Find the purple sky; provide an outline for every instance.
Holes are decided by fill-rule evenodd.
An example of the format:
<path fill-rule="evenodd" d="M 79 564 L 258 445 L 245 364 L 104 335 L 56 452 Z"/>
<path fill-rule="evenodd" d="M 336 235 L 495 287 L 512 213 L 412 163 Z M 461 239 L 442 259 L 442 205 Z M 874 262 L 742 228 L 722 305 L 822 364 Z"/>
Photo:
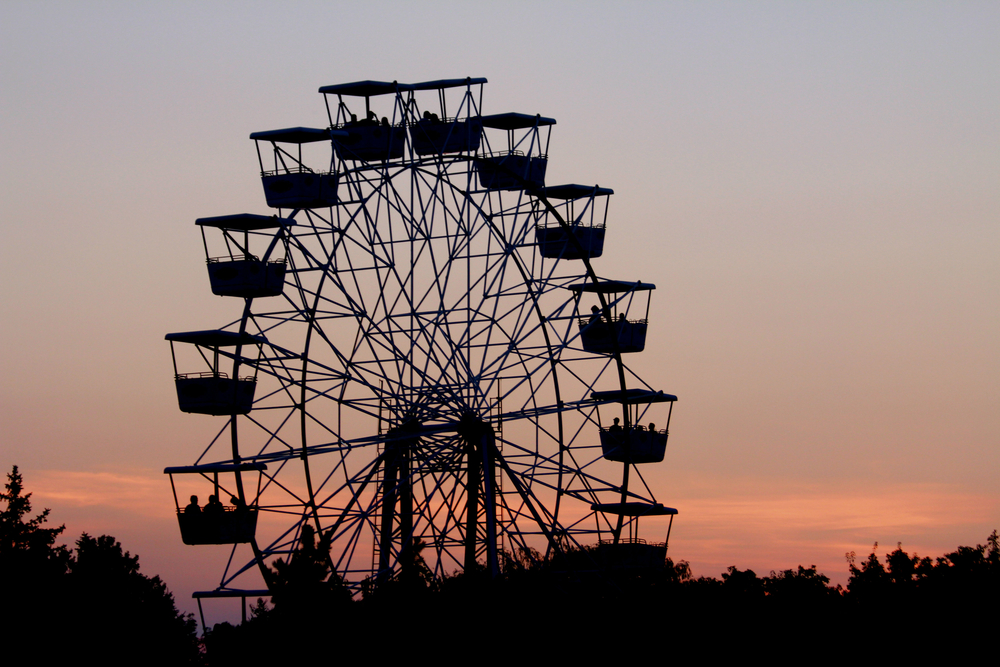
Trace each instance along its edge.
<path fill-rule="evenodd" d="M 488 113 L 516 110 L 556 117 L 547 181 L 597 183 L 615 189 L 601 275 L 656 282 L 649 341 L 641 363 L 645 380 L 679 396 L 666 461 L 648 475 L 658 499 L 681 510 L 671 540 L 671 556 L 691 560 L 695 573 L 716 576 L 729 564 L 766 570 L 815 563 L 836 582 L 847 581 L 843 552 L 897 544 L 926 556 L 981 541 L 1000 524 L 1000 344 L 1000 9 L 995 3 L 496 3 L 491 5 L 362 3 L 92 3 L 83 5 L 8 2 L 0 11 L 0 95 L 3 317 L 0 321 L 0 465 L 19 464 L 37 508 L 48 507 L 72 537 L 85 531 L 115 535 L 192 610 L 191 590 L 213 588 L 221 566 L 213 548 L 181 546 L 163 466 L 191 463 L 218 424 L 177 411 L 165 332 L 216 327 L 232 319 L 232 308 L 209 293 L 195 218 L 241 211 L 266 213 L 250 131 L 326 122 L 318 86 L 364 79 L 412 81 L 465 76 L 487 76 L 484 106 Z"/>

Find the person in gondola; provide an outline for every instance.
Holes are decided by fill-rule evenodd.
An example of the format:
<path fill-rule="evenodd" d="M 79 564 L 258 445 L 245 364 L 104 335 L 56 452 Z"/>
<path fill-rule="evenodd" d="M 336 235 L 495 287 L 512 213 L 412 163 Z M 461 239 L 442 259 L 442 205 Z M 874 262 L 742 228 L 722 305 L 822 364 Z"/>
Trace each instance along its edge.
<path fill-rule="evenodd" d="M 620 419 L 615 416 L 612 426 L 609 427 L 608 432 L 609 436 L 610 436 L 616 450 L 617 450 L 625 446 L 624 430 L 620 424 Z"/>
<path fill-rule="evenodd" d="M 225 511 L 224 507 L 215 494 L 209 496 L 209 500 L 204 509 L 204 513 L 209 514 L 221 514 Z"/>
<path fill-rule="evenodd" d="M 245 503 L 241 501 L 236 495 L 230 497 L 230 502 L 234 507 L 236 512 L 242 512 L 247 510 L 247 507 Z"/>
<path fill-rule="evenodd" d="M 186 506 L 184 510 L 185 514 L 201 514 L 201 509 L 198 503 L 198 499 L 197 495 L 190 495 L 190 503 Z"/>
<path fill-rule="evenodd" d="M 594 324 L 600 321 L 602 317 L 602 314 L 599 307 L 597 305 L 593 305 L 591 309 L 592 313 L 590 317 L 589 324 Z"/>

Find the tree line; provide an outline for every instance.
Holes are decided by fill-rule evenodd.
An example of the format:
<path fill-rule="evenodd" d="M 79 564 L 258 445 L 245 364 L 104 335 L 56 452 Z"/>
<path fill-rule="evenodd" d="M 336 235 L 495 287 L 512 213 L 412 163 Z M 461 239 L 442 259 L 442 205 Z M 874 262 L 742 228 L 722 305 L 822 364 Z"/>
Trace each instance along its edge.
<path fill-rule="evenodd" d="M 501 554 L 501 576 L 493 579 L 485 568 L 436 579 L 421 556 L 424 546 L 418 539 L 401 557 L 402 565 L 394 578 L 364 582 L 360 598 L 355 599 L 330 565 L 330 538 L 304 525 L 299 546 L 287 561 L 279 559 L 271 570 L 271 605 L 259 598 L 247 622 L 239 626 L 220 623 L 205 635 L 208 656 L 220 665 L 235 665 L 258 657 L 312 657 L 313 641 L 336 634 L 338 657 L 359 661 L 374 656 L 405 658 L 421 647 L 447 647 L 457 655 L 477 656 L 498 637 L 525 643 L 536 659 L 621 659 L 622 650 L 662 653 L 669 638 L 738 655 L 766 650 L 791 655 L 801 651 L 848 655 L 850 651 L 891 646 L 895 657 L 918 657 L 929 647 L 947 644 L 950 656 L 959 648 L 976 653 L 990 644 L 1000 613 L 1000 538 L 995 530 L 982 545 L 961 547 L 936 559 L 908 554 L 901 546 L 880 557 L 877 543 L 865 559 L 846 553 L 849 578 L 846 587 L 835 585 L 813 565 L 769 572 L 766 576 L 732 566 L 718 578 L 693 575 L 688 561 L 667 559 L 661 567 L 608 568 L 597 547 L 558 550 L 546 557 L 533 550 Z"/>
<path fill-rule="evenodd" d="M 198 638 L 193 617 L 180 613 L 162 580 L 141 574 L 137 556 L 130 555 L 113 537 L 81 535 L 72 549 L 56 544 L 66 527 L 47 528 L 48 508 L 32 518 L 30 498 L 15 465 L 0 497 L 7 505 L 0 513 L 0 587 L 8 603 L 3 628 L 14 641 L 7 654 L 26 659 L 53 656 L 62 645 L 74 656 L 98 655 L 106 665 L 130 663 L 231 665 L 328 657 L 333 661 L 409 656 L 416 650 L 446 650 L 459 657 L 482 655 L 484 644 L 529 647 L 537 659 L 617 659 L 622 648 L 655 652 L 674 639 L 716 651 L 753 652 L 764 636 L 772 649 L 842 652 L 869 644 L 898 643 L 896 655 L 918 655 L 926 646 L 959 640 L 957 646 L 978 647 L 991 636 L 1000 617 L 1000 538 L 995 530 L 982 545 L 964 546 L 935 559 L 907 553 L 901 545 L 881 556 L 877 544 L 866 558 L 846 553 L 849 583 L 835 586 L 814 565 L 759 574 L 732 566 L 719 577 L 694 576 L 688 561 L 667 559 L 658 567 L 609 567 L 599 547 L 561 548 L 545 556 L 531 549 L 502 553 L 500 577 L 493 578 L 484 568 L 437 579 L 423 558 L 424 544 L 416 539 L 400 557 L 401 567 L 393 577 L 366 580 L 355 597 L 331 566 L 331 536 L 304 524 L 296 550 L 286 559 L 276 559 L 269 568 L 270 602 L 258 599 L 244 624 L 219 623 Z"/>

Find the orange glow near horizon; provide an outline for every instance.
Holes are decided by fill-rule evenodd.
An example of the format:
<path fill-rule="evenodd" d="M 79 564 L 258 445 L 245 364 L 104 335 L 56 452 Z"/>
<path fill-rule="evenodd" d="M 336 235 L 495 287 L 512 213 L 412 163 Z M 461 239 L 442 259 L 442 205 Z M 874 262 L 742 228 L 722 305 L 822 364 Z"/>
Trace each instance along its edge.
<path fill-rule="evenodd" d="M 958 546 L 983 542 L 988 534 L 978 535 L 977 528 L 986 524 L 995 508 L 990 497 L 945 484 L 898 484 L 878 488 L 825 488 L 813 485 L 795 490 L 767 491 L 766 479 L 712 479 L 705 476 L 685 488 L 674 489 L 680 511 L 674 521 L 670 542 L 670 557 L 691 562 L 697 576 L 717 576 L 730 565 L 764 574 L 770 570 L 815 564 L 836 583 L 846 583 L 845 552 L 867 553 L 877 540 L 888 553 L 899 541 L 907 551 L 936 557 Z M 36 512 L 45 507 L 52 508 L 51 523 L 63 523 L 62 515 L 83 509 L 98 522 L 104 515 L 126 513 L 132 525 L 153 518 L 173 524 L 173 503 L 167 477 L 138 471 L 127 474 L 42 470 L 26 472 L 26 481 Z M 653 542 L 665 539 L 668 517 L 654 517 L 641 520 L 639 537 Z M 285 530 L 288 520 L 263 516 L 259 526 Z M 166 543 L 170 549 L 184 550 L 178 535 L 172 533 Z M 727 494 L 706 494 L 706 490 L 721 487 L 740 490 Z M 89 528 L 70 524 L 67 538 Z M 925 535 L 941 535 L 930 542 Z"/>

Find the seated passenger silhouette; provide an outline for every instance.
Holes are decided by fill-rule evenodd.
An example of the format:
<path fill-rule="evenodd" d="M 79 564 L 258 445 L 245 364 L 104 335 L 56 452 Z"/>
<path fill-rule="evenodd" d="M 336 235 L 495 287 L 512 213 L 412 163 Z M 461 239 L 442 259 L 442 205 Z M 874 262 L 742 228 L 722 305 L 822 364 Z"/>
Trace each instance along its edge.
<path fill-rule="evenodd" d="M 649 423 L 648 429 L 651 433 L 655 433 L 656 431 L 655 424 L 652 422 Z"/>
<path fill-rule="evenodd" d="M 224 512 L 224 507 L 215 495 L 210 495 L 208 502 L 203 510 L 207 514 L 220 514 Z"/>
<path fill-rule="evenodd" d="M 198 497 L 195 495 L 190 495 L 190 503 L 186 506 L 184 510 L 185 514 L 194 514 L 201 513 L 201 509 L 198 503 Z"/>
<path fill-rule="evenodd" d="M 231 496 L 230 502 L 234 507 L 237 512 L 248 510 L 246 504 L 240 500 L 237 496 Z"/>
<path fill-rule="evenodd" d="M 613 425 L 609 428 L 609 432 L 613 433 L 618 434 L 622 433 L 623 429 L 620 425 L 620 419 L 616 417 L 613 421 Z"/>
<path fill-rule="evenodd" d="M 593 324 L 601 320 L 602 315 L 598 306 L 594 304 L 591 309 L 592 313 L 590 317 L 589 324 Z"/>

